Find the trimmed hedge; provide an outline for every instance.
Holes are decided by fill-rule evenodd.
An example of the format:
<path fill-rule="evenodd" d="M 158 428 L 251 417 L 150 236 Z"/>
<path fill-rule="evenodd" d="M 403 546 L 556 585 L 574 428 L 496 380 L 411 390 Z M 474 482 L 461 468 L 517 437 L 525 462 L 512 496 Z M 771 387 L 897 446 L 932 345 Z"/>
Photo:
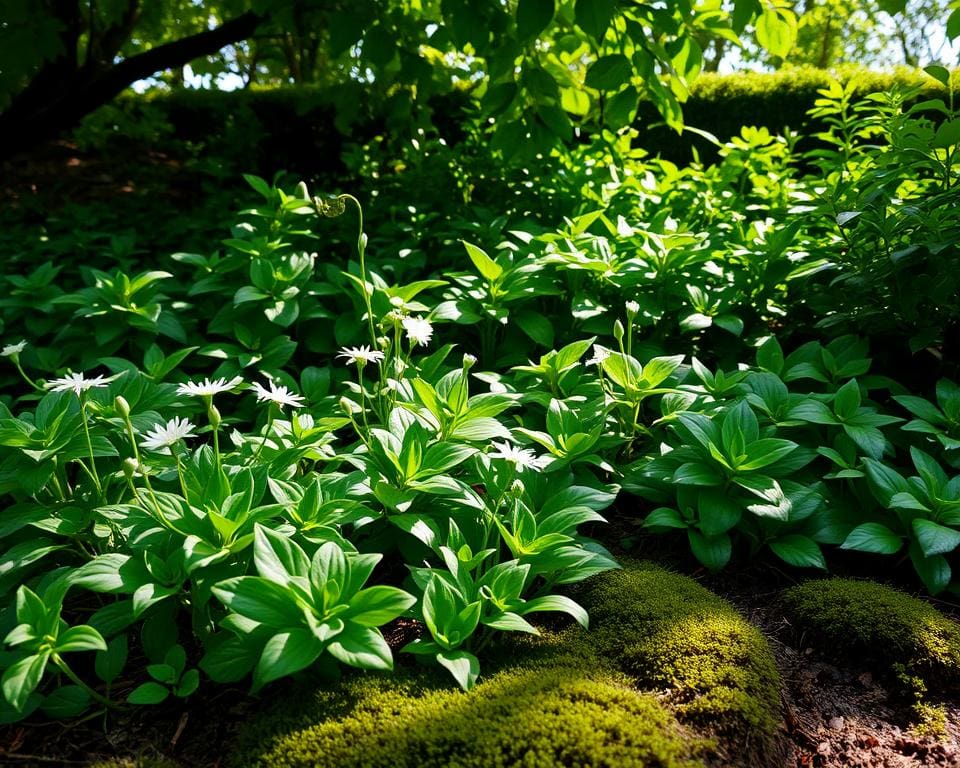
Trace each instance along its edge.
<path fill-rule="evenodd" d="M 370 104 L 352 104 L 349 117 L 336 107 L 345 102 L 341 95 L 305 85 L 235 91 L 187 90 L 141 94 L 128 93 L 88 118 L 78 135 L 92 141 L 104 135 L 134 136 L 140 142 L 152 134 L 158 141 L 173 140 L 206 146 L 205 155 L 270 175 L 281 167 L 302 175 L 343 172 L 342 153 L 349 142 L 364 142 L 409 123 L 409 115 L 396 124 L 392 115 L 375 114 Z M 818 89 L 826 86 L 831 75 L 815 68 L 794 68 L 772 73 L 705 74 L 698 80 L 684 108 L 686 124 L 710 131 L 723 142 L 738 134 L 743 125 L 763 126 L 774 132 L 807 126 L 806 111 L 814 105 Z M 654 106 L 642 103 L 636 123 L 641 133 L 637 143 L 651 153 L 679 163 L 690 159 L 694 147 L 706 161 L 716 156 L 714 147 L 691 132 L 679 135 L 663 126 Z M 857 97 L 898 86 L 923 85 L 926 96 L 937 95 L 943 88 L 921 72 L 905 69 L 889 75 L 852 68 L 836 73 L 842 82 L 854 82 Z M 470 98 L 459 91 L 418 107 L 420 118 L 430 116 L 447 143 L 455 143 L 462 134 L 461 125 Z M 809 130 L 819 130 L 822 126 L 810 123 Z"/>

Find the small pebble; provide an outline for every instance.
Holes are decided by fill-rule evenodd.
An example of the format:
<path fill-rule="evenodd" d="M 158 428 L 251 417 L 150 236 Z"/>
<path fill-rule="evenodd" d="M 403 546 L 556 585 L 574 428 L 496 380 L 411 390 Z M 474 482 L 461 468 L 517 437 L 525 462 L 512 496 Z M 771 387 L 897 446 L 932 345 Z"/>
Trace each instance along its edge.
<path fill-rule="evenodd" d="M 829 720 L 828 724 L 831 729 L 836 730 L 842 730 L 845 726 L 845 721 L 843 717 L 834 717 Z"/>

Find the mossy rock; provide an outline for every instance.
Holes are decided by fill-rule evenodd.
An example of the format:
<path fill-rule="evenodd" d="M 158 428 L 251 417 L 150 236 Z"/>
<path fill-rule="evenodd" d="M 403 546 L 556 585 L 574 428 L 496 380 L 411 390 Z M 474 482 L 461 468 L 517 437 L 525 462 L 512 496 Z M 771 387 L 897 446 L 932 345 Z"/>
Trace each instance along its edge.
<path fill-rule="evenodd" d="M 355 676 L 331 689 L 317 692 L 307 707 L 299 706 L 300 714 L 283 713 L 243 739 L 232 765 L 248 768 L 382 768 L 439 768 L 449 766 L 464 768 L 583 766 L 684 768 L 704 765 L 698 757 L 709 744 L 686 734 L 671 713 L 654 696 L 636 691 L 624 677 L 598 668 L 589 671 L 536 665 L 502 671 L 483 681 L 467 694 L 452 687 L 432 673 L 401 672 L 391 677 L 379 675 Z"/>
<path fill-rule="evenodd" d="M 589 582 L 583 590 L 582 600 L 590 612 L 592 643 L 644 687 L 669 690 L 671 702 L 683 721 L 711 729 L 743 749 L 744 764 L 757 765 L 776 760 L 778 731 L 781 721 L 780 681 L 773 653 L 763 634 L 749 622 L 729 603 L 690 578 L 650 564 L 640 563 Z"/>
<path fill-rule="evenodd" d="M 899 667 L 921 677 L 930 688 L 945 688 L 960 683 L 960 624 L 944 615 L 928 603 L 886 586 L 868 581 L 835 578 L 810 581 L 784 591 L 782 598 L 786 614 L 800 631 L 805 631 L 809 644 L 828 654 L 876 662 L 887 668 Z"/>
<path fill-rule="evenodd" d="M 778 677 L 770 650 L 762 635 L 730 605 L 691 579 L 650 566 L 632 566 L 628 571 L 608 573 L 593 580 L 578 596 L 591 613 L 592 630 L 588 632 L 575 628 L 538 637 L 507 635 L 483 660 L 484 676 L 469 694 L 456 689 L 442 671 L 400 668 L 394 675 L 353 674 L 332 687 L 297 696 L 252 723 L 240 737 L 231 765 L 244 768 L 398 767 L 575 766 L 760 766 L 778 763 L 775 734 L 780 721 Z"/>

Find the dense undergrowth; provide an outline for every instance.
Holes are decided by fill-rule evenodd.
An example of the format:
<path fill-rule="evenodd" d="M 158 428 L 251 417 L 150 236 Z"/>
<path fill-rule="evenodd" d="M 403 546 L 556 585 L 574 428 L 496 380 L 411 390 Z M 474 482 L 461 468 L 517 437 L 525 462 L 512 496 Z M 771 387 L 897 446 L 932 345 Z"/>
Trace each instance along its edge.
<path fill-rule="evenodd" d="M 913 92 L 893 91 L 854 102 L 852 89 L 833 84 L 814 107 L 826 126 L 817 149 L 797 153 L 795 136 L 748 128 L 718 148 L 719 163 L 680 167 L 631 147 L 631 131 L 608 135 L 502 175 L 474 144 L 454 149 L 424 136 L 398 164 L 361 149 L 353 160 L 378 190 L 373 204 L 249 176 L 256 201 L 234 216 L 228 236 L 207 249 L 164 257 L 119 245 L 73 262 L 71 241 L 22 248 L 0 304 L 4 336 L 0 430 L 0 539 L 3 719 L 16 721 L 39 708 L 53 717 L 192 695 L 202 683 L 252 680 L 252 690 L 306 669 L 336 676 L 338 665 L 387 670 L 394 655 L 379 629 L 399 617 L 421 623 L 423 635 L 400 650 L 444 667 L 466 690 L 477 683 L 484 651 L 500 632 L 537 633 L 531 614 L 562 611 L 586 627 L 587 613 L 563 588 L 618 566 L 607 550 L 580 530 L 602 519 L 619 493 L 635 495 L 645 529 L 685 537 L 695 557 L 710 570 L 751 558 L 826 571 L 837 548 L 908 560 L 931 594 L 960 588 L 952 569 L 960 541 L 960 432 L 957 163 L 960 124 L 952 98 L 917 103 Z"/>

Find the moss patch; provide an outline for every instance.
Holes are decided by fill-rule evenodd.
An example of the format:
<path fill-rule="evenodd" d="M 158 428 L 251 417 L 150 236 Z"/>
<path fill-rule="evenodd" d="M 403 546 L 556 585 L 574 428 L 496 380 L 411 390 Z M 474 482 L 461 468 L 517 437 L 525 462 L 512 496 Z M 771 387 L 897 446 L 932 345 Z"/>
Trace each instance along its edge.
<path fill-rule="evenodd" d="M 587 671 L 535 665 L 500 672 L 484 681 L 468 694 L 451 688 L 431 673 L 401 673 L 394 676 L 355 676 L 334 688 L 316 693 L 298 720 L 313 724 L 280 731 L 261 741 L 254 733 L 252 747 L 239 753 L 234 765 L 279 768 L 338 766 L 344 768 L 395 766 L 399 768 L 528 766 L 532 768 L 552 768 L 556 766 L 657 766 L 669 768 L 703 765 L 696 757 L 707 744 L 685 735 L 673 716 L 651 695 L 639 693 L 621 676 L 597 668 Z"/>
<path fill-rule="evenodd" d="M 573 629 L 540 637 L 508 636 L 483 660 L 485 676 L 471 693 L 458 691 L 441 671 L 400 669 L 393 676 L 352 675 L 337 685 L 296 697 L 253 723 L 241 736 L 231 764 L 245 768 L 454 766 L 461 768 L 496 766 L 644 766 L 683 767 L 710 764 L 757 766 L 776 763 L 775 735 L 779 721 L 779 687 L 773 657 L 762 635 L 726 602 L 688 578 L 647 565 L 631 565 L 627 571 L 604 574 L 582 589 L 579 598 L 591 613 L 591 632 Z M 715 735 L 735 746 L 724 750 Z M 693 725 L 710 738 L 691 735 Z"/>
<path fill-rule="evenodd" d="M 730 604 L 690 578 L 647 564 L 637 564 L 589 583 L 582 598 L 590 613 L 593 643 L 644 686 L 671 690 L 671 700 L 681 718 L 710 728 L 738 744 L 757 765 L 771 755 L 780 722 L 780 682 L 773 653 L 761 632 L 746 621 Z"/>
<path fill-rule="evenodd" d="M 919 677 L 932 689 L 952 686 L 960 682 L 960 624 L 945 616 L 929 604 L 891 588 L 873 582 L 844 579 L 813 580 L 785 591 L 782 596 L 786 613 L 799 629 L 808 633 L 808 642 L 824 651 L 852 658 L 872 660 L 889 669 L 896 667 Z"/>

